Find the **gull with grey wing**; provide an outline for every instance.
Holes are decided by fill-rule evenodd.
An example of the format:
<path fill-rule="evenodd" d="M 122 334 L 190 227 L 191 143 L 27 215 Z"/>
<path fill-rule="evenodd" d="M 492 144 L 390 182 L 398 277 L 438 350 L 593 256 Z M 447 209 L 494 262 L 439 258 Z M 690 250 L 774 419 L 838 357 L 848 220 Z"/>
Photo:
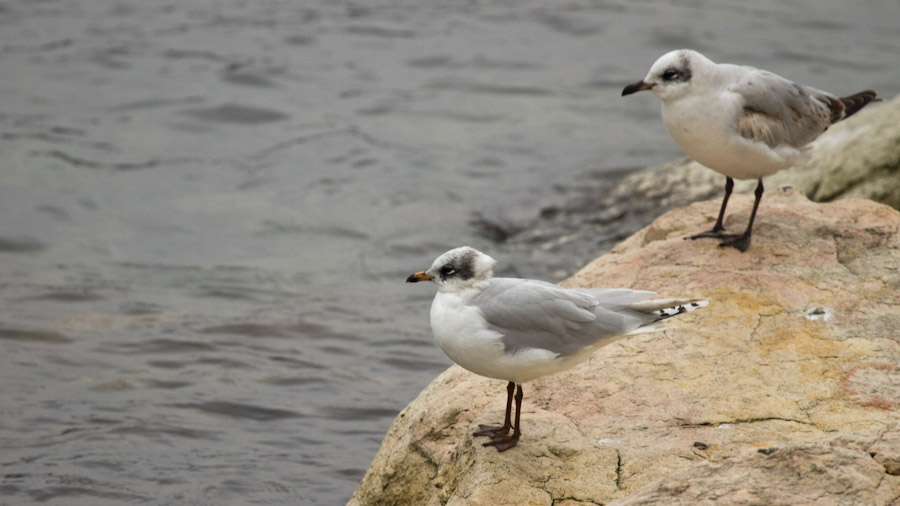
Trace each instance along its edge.
<path fill-rule="evenodd" d="M 483 446 L 493 446 L 501 452 L 516 446 L 521 434 L 520 418 L 523 393 L 522 384 L 540 377 L 562 371 L 586 360 L 599 348 L 629 335 L 660 330 L 654 323 L 707 305 L 706 299 L 650 299 L 654 292 L 625 289 L 569 289 L 538 280 L 493 277 L 494 258 L 470 247 L 461 247 L 449 251 L 437 258 L 429 269 L 411 274 L 406 282 L 434 281 L 438 289 L 431 308 L 431 325 L 437 345 L 455 362 L 464 368 L 479 375 L 508 381 L 505 420 L 502 426 L 481 425 L 475 435 L 492 438 Z M 511 416 L 513 399 L 516 406 L 514 423 Z"/>

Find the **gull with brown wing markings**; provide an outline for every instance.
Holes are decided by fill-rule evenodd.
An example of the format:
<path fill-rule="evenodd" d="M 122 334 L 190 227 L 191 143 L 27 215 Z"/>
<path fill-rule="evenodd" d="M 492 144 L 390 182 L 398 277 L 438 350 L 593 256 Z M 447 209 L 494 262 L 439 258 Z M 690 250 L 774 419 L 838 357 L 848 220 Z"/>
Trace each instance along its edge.
<path fill-rule="evenodd" d="M 815 88 L 795 83 L 770 72 L 747 66 L 715 63 L 696 51 L 684 49 L 667 53 L 656 61 L 644 79 L 626 86 L 622 92 L 623 96 L 646 90 L 652 91 L 662 102 L 662 119 L 669 134 L 685 153 L 699 163 L 726 176 L 725 194 L 717 220 L 712 230 L 689 237 L 693 239 L 711 237 L 723 239 L 720 246 L 729 246 L 745 252 L 750 244 L 753 224 L 764 189 L 762 178 L 803 162 L 806 158 L 809 145 L 831 125 L 854 114 L 870 102 L 878 100 L 874 91 L 868 90 L 841 98 Z M 753 208 L 747 227 L 742 234 L 724 234 L 723 220 L 726 207 L 734 185 L 733 179 L 758 179 Z"/>

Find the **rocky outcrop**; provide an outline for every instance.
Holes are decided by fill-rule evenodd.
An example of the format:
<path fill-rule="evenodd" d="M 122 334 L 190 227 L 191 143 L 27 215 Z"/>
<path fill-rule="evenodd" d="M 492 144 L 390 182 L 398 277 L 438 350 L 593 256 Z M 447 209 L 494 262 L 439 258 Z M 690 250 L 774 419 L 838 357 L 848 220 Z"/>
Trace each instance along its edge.
<path fill-rule="evenodd" d="M 889 207 L 866 200 L 843 199 L 829 204 L 812 203 L 795 190 L 772 188 L 757 218 L 752 247 L 745 253 L 719 248 L 714 240 L 685 241 L 682 237 L 709 228 L 720 206 L 717 198 L 668 212 L 565 281 L 565 286 L 618 286 L 654 290 L 661 296 L 702 296 L 711 299 L 707 307 L 670 321 L 665 332 L 633 336 L 601 349 L 592 359 L 573 369 L 526 384 L 522 439 L 516 448 L 501 454 L 470 435 L 478 424 L 502 421 L 506 383 L 476 376 L 453 365 L 398 415 L 350 505 L 696 504 L 890 504 L 900 502 L 900 216 Z M 736 194 L 726 228 L 738 230 L 746 224 L 752 199 Z"/>
<path fill-rule="evenodd" d="M 581 181 L 576 188 L 562 189 L 565 202 L 559 206 L 544 208 L 532 222 L 515 226 L 482 220 L 481 225 L 506 238 L 501 247 L 514 258 L 529 257 L 528 263 L 547 266 L 545 277 L 571 272 L 595 257 L 598 251 L 606 251 L 645 225 L 665 211 L 701 200 L 721 198 L 724 192 L 724 177 L 689 159 L 683 159 L 616 177 L 606 176 L 596 181 Z M 815 201 L 823 202 L 843 198 L 869 198 L 900 210 L 900 96 L 888 102 L 872 104 L 850 118 L 834 125 L 812 145 L 810 160 L 803 165 L 780 172 L 764 181 L 769 189 L 791 184 Z M 755 181 L 737 181 L 735 192 L 749 194 L 755 189 Z M 560 258 L 581 259 L 580 263 L 569 265 L 561 262 Z M 762 211 L 767 206 L 768 192 L 763 200 Z"/>

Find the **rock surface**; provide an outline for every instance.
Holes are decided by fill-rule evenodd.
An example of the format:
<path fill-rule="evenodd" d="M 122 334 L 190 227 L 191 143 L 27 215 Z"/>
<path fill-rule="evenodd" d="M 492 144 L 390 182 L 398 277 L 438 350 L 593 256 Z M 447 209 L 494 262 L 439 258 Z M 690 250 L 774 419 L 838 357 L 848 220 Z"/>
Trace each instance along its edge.
<path fill-rule="evenodd" d="M 859 505 L 891 504 L 897 497 L 896 487 L 891 485 L 891 480 L 885 481 L 885 469 L 862 448 L 854 449 L 848 448 L 839 443 L 794 445 L 782 449 L 773 447 L 747 451 L 724 459 L 716 458 L 687 470 L 676 473 L 638 491 L 624 500 L 610 502 L 610 506 L 658 505 L 737 504 L 755 504 L 771 506 L 791 506 L 801 504 L 836 504 Z"/>
<path fill-rule="evenodd" d="M 566 204 L 545 209 L 530 223 L 515 226 L 500 235 L 510 236 L 502 244 L 513 260 L 521 256 L 533 257 L 530 262 L 548 266 L 544 276 L 561 279 L 642 227 L 665 211 L 701 200 L 721 198 L 724 192 L 724 177 L 689 159 L 684 159 L 610 178 L 606 173 L 596 181 L 582 181 L 577 188 L 562 189 Z M 852 117 L 834 125 L 812 145 L 810 159 L 806 164 L 783 171 L 765 179 L 766 188 L 771 189 L 784 185 L 794 186 L 815 201 L 823 202 L 843 198 L 869 198 L 900 210 L 900 96 L 888 102 L 871 104 Z M 736 193 L 752 194 L 756 181 L 736 181 Z M 559 257 L 580 259 L 581 263 L 573 266 L 560 263 Z M 768 199 L 768 192 L 761 205 L 764 212 Z M 503 228 L 503 224 L 492 224 L 496 228 Z"/>
<path fill-rule="evenodd" d="M 718 248 L 714 240 L 683 241 L 682 237 L 709 228 L 717 213 L 719 200 L 705 201 L 667 213 L 564 282 L 565 286 L 618 286 L 655 290 L 661 296 L 703 296 L 712 300 L 707 307 L 669 321 L 666 332 L 633 336 L 601 349 L 592 359 L 571 370 L 524 385 L 523 438 L 516 448 L 501 454 L 470 436 L 477 424 L 502 421 L 506 383 L 479 377 L 453 365 L 399 414 L 349 505 L 366 505 L 789 504 L 898 504 L 900 495 L 900 212 L 867 200 L 844 199 L 828 204 L 812 203 L 795 190 L 772 188 L 757 219 L 752 246 L 747 253 Z M 742 229 L 753 201 L 747 195 L 736 195 L 725 227 Z"/>

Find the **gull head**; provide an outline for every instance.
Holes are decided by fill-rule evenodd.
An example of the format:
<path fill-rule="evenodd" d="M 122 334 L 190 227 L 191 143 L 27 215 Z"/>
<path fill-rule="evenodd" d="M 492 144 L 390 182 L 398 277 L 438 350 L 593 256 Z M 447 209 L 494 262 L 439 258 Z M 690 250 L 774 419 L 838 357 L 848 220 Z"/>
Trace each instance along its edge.
<path fill-rule="evenodd" d="M 681 97 L 691 92 L 698 80 L 698 76 L 702 76 L 710 69 L 714 68 L 715 64 L 698 52 L 687 49 L 682 49 L 669 52 L 658 59 L 652 66 L 648 74 L 643 80 L 630 84 L 623 89 L 622 96 L 630 95 L 639 91 L 650 90 L 663 102 Z"/>
<path fill-rule="evenodd" d="M 407 283 L 413 283 L 423 281 L 433 281 L 441 292 L 456 292 L 477 287 L 493 278 L 492 269 L 496 262 L 493 258 L 471 247 L 463 246 L 446 252 L 438 257 L 427 270 L 414 273 L 407 278 Z"/>

